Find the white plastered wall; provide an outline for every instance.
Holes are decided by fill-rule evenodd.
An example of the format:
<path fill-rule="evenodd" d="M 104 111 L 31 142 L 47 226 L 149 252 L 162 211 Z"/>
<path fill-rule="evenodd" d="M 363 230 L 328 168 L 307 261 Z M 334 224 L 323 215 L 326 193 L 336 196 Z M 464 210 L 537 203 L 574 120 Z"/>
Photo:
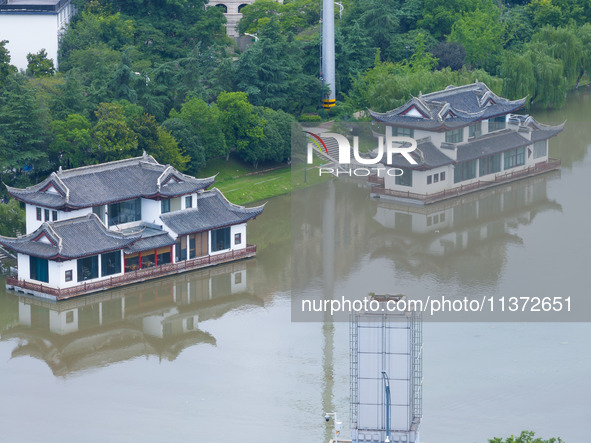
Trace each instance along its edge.
<path fill-rule="evenodd" d="M 6 46 L 10 53 L 11 61 L 10 63 L 15 66 L 20 70 L 26 70 L 28 64 L 26 57 L 28 53 L 38 53 L 42 48 L 46 50 L 48 58 L 53 60 L 55 68 L 57 65 L 58 41 L 58 14 L 53 13 L 49 14 L 38 14 L 28 13 L 22 14 L 2 13 L 0 16 L 0 40 L 8 40 L 9 42 Z"/>

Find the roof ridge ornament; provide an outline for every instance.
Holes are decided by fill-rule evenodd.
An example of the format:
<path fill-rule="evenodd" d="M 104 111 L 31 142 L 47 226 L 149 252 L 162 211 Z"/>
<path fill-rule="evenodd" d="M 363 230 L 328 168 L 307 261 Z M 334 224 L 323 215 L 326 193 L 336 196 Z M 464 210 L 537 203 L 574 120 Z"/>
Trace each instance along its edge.
<path fill-rule="evenodd" d="M 65 199 L 66 203 L 68 203 L 70 198 L 70 191 L 69 189 L 61 179 L 59 175 L 61 174 L 62 170 L 61 166 L 60 165 L 58 172 L 58 173 L 53 172 L 52 175 L 65 193 Z"/>
<path fill-rule="evenodd" d="M 63 241 L 62 239 L 53 228 L 50 223 L 44 222 L 44 224 L 51 232 L 55 239 L 56 238 L 58 242 L 57 248 L 58 246 L 58 254 L 61 254 L 63 245 Z"/>

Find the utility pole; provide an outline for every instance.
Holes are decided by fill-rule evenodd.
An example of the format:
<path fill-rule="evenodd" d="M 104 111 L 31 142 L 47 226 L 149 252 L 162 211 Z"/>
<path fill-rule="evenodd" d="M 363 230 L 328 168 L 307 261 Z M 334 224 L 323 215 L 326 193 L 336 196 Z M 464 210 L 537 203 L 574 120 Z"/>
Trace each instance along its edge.
<path fill-rule="evenodd" d="M 323 108 L 328 110 L 335 105 L 336 90 L 335 73 L 335 51 L 334 28 L 334 0 L 323 0 L 322 35 L 322 67 L 323 87 L 325 83 L 331 91 L 323 91 L 322 104 Z"/>

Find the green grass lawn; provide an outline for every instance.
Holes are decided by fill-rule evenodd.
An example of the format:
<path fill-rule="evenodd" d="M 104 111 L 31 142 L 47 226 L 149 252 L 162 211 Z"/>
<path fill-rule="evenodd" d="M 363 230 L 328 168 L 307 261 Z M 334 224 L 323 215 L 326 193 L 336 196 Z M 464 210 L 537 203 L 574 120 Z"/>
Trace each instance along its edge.
<path fill-rule="evenodd" d="M 200 178 L 218 174 L 214 186 L 221 190 L 228 200 L 236 204 L 244 204 L 267 199 L 276 196 L 289 193 L 293 190 L 320 183 L 330 179 L 330 175 L 319 176 L 316 167 L 307 167 L 306 181 L 304 183 L 304 169 L 303 165 L 294 168 L 294 176 L 292 181 L 292 167 L 284 165 L 267 165 L 257 170 L 232 158 L 230 160 L 220 159 L 211 160 L 206 167 L 199 174 Z"/>

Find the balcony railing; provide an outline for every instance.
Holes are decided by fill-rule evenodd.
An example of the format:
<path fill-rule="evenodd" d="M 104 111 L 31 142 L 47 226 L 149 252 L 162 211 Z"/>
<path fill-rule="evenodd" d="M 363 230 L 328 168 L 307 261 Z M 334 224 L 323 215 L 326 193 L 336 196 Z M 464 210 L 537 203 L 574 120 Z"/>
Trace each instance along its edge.
<path fill-rule="evenodd" d="M 147 280 L 214 265 L 241 259 L 252 257 L 256 255 L 256 245 L 248 245 L 244 249 L 226 252 L 218 254 L 205 256 L 175 263 L 166 264 L 150 268 L 127 272 L 125 274 L 94 282 L 85 282 L 72 287 L 59 289 L 50 287 L 46 285 L 34 283 L 16 278 L 12 277 L 7 277 L 7 286 L 20 289 L 26 291 L 31 291 L 51 295 L 61 300 L 89 293 L 113 288 Z"/>
<path fill-rule="evenodd" d="M 385 189 L 383 184 L 371 187 L 371 192 L 375 194 L 404 198 L 422 201 L 426 204 L 432 203 L 490 187 L 496 185 L 513 181 L 525 177 L 534 175 L 559 168 L 561 164 L 561 160 L 557 159 L 550 159 L 547 161 L 538 163 L 525 169 L 498 176 L 491 180 L 480 180 L 476 182 L 465 185 L 460 185 L 448 190 L 430 194 L 422 194 L 389 189 Z M 377 181 L 370 180 L 370 182 L 376 183 Z"/>

